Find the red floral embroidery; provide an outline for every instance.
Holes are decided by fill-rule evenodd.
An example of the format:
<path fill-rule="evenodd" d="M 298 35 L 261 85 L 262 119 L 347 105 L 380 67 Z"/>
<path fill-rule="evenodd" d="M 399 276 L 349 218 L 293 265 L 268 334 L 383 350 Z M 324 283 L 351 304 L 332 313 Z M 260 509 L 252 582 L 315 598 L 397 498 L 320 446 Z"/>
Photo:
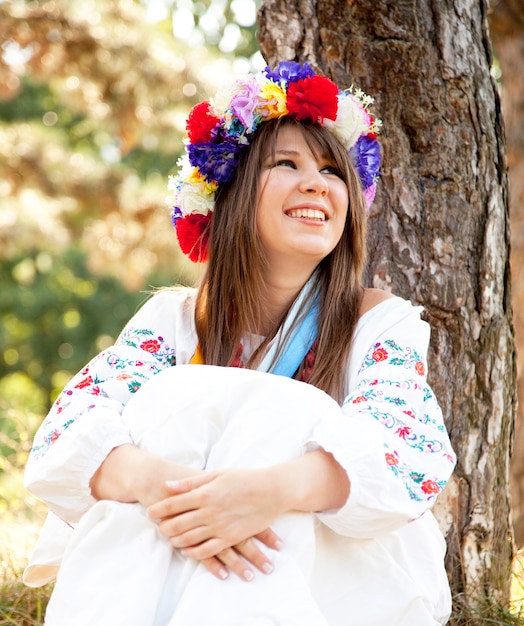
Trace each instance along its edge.
<path fill-rule="evenodd" d="M 353 401 L 354 404 L 358 403 L 367 402 L 367 398 L 364 396 L 357 396 Z"/>
<path fill-rule="evenodd" d="M 407 426 L 402 426 L 397 429 L 396 434 L 400 437 L 404 439 L 412 432 L 411 428 Z"/>
<path fill-rule="evenodd" d="M 394 454 L 390 453 L 386 453 L 385 457 L 388 465 L 393 466 L 398 464 L 398 459 Z"/>
<path fill-rule="evenodd" d="M 50 439 L 51 443 L 53 443 L 60 437 L 61 433 L 56 430 L 52 432 Z"/>
<path fill-rule="evenodd" d="M 440 488 L 436 482 L 432 480 L 427 480 L 422 483 L 421 488 L 424 493 L 429 494 L 437 494 L 440 492 Z"/>
<path fill-rule="evenodd" d="M 415 364 L 415 369 L 419 375 L 423 376 L 425 372 L 425 368 L 423 362 L 419 361 Z"/>
<path fill-rule="evenodd" d="M 388 356 L 388 354 L 386 350 L 382 348 L 377 348 L 372 354 L 372 358 L 377 362 L 387 360 Z"/>
<path fill-rule="evenodd" d="M 152 354 L 158 352 L 160 349 L 160 343 L 156 340 L 152 339 L 144 341 L 140 344 L 140 348 Z"/>
<path fill-rule="evenodd" d="M 313 368 L 315 363 L 316 357 L 316 353 L 318 346 L 318 339 L 315 340 L 307 354 L 304 360 L 303 365 L 302 371 L 300 375 L 300 380 L 303 382 L 308 382 L 311 376 Z"/>
<path fill-rule="evenodd" d="M 81 389 L 87 387 L 93 383 L 93 379 L 92 376 L 88 376 L 81 381 L 75 385 L 75 388 Z"/>
<path fill-rule="evenodd" d="M 123 380 L 127 380 L 133 377 L 129 374 L 130 373 L 125 372 L 120 374 L 115 379 L 120 381 Z"/>
<path fill-rule="evenodd" d="M 238 348 L 234 358 L 231 364 L 231 367 L 241 368 L 243 367 L 243 363 L 242 359 L 243 347 L 241 343 Z"/>

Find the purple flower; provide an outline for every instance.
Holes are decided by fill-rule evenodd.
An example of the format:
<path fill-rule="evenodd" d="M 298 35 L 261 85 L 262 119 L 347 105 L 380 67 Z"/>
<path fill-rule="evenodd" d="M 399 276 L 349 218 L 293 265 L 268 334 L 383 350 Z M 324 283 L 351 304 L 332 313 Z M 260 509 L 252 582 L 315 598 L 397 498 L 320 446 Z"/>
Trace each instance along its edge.
<path fill-rule="evenodd" d="M 366 136 L 361 136 L 356 143 L 350 150 L 350 154 L 362 184 L 363 189 L 368 189 L 378 178 L 381 159 L 379 143 L 376 139 Z"/>
<path fill-rule="evenodd" d="M 215 181 L 220 184 L 229 182 L 232 178 L 235 171 L 238 165 L 239 156 L 242 149 L 240 145 L 229 141 L 225 141 L 219 144 L 215 144 L 211 142 L 187 146 L 189 161 L 193 167 L 198 167 L 202 175 L 209 181 Z"/>
<path fill-rule="evenodd" d="M 242 90 L 235 94 L 232 99 L 230 105 L 234 113 L 243 125 L 245 127 L 250 129 L 253 125 L 254 113 L 255 109 L 259 102 L 260 87 L 254 76 L 250 82 L 246 81 L 242 83 Z"/>
<path fill-rule="evenodd" d="M 183 213 L 179 207 L 173 206 L 170 214 L 171 220 L 174 226 L 175 226 L 178 219 L 183 219 L 184 216 Z"/>
<path fill-rule="evenodd" d="M 279 83 L 282 78 L 288 83 L 295 82 L 302 79 L 314 76 L 315 74 L 314 70 L 306 63 L 302 65 L 299 63 L 291 61 L 283 61 L 279 63 L 274 72 L 270 70 L 269 65 L 265 68 L 264 72 L 268 78 L 277 83 Z"/>

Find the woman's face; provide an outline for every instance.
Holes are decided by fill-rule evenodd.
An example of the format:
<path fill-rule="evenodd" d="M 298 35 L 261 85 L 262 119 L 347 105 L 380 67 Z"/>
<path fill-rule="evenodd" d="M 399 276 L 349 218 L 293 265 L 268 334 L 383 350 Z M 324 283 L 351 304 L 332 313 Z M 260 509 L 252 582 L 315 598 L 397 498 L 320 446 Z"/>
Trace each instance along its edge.
<path fill-rule="evenodd" d="M 321 260 L 335 248 L 343 233 L 347 215 L 349 199 L 346 185 L 332 158 L 318 152 L 315 157 L 299 128 L 291 125 L 282 127 L 277 137 L 275 153 L 265 155 L 262 165 L 257 220 L 258 232 L 271 270 L 299 266 L 311 273 Z"/>

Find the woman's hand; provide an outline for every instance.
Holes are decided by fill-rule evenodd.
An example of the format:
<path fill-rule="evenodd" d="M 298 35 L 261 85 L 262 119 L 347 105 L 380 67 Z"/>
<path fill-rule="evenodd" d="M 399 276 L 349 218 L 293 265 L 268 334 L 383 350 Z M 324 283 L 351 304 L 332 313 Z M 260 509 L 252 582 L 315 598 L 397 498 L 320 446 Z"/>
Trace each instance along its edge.
<path fill-rule="evenodd" d="M 246 580 L 249 572 L 242 557 L 264 571 L 271 565 L 254 544 L 253 536 L 270 547 L 278 549 L 280 542 L 269 526 L 280 514 L 292 510 L 308 512 L 340 508 L 347 501 L 350 491 L 350 482 L 345 471 L 329 452 L 317 450 L 291 461 L 256 470 L 220 470 L 168 483 L 173 495 L 149 507 L 148 516 L 159 521 L 160 530 L 176 548 L 183 549 L 186 554 L 201 561 L 219 577 L 223 577 L 226 570 L 218 568 L 215 560 L 211 566 L 207 559 L 215 557 Z"/>
<path fill-rule="evenodd" d="M 209 571 L 219 578 L 223 579 L 227 578 L 230 570 L 242 579 L 248 582 L 253 579 L 254 575 L 253 569 L 250 564 L 254 565 L 257 569 L 266 574 L 270 574 L 273 570 L 273 564 L 269 557 L 259 548 L 254 540 L 255 538 L 250 538 L 219 553 L 214 557 L 203 559 L 201 562 Z M 269 528 L 255 537 L 268 547 L 279 550 L 283 547 L 283 541 Z"/>
<path fill-rule="evenodd" d="M 170 541 L 174 547 L 183 549 L 185 554 L 200 561 L 218 577 L 225 578 L 228 568 L 245 580 L 253 578 L 253 571 L 249 566 L 249 562 L 264 573 L 270 573 L 272 566 L 271 560 L 256 544 L 254 537 L 270 548 L 280 549 L 282 545 L 281 539 L 268 527 L 282 511 L 278 504 L 273 491 L 264 478 L 264 470 L 220 470 L 178 481 L 167 483 L 173 495 L 149 507 L 148 516 L 159 521 L 160 530 Z"/>
<path fill-rule="evenodd" d="M 149 507 L 148 514 L 151 518 L 160 520 L 160 530 L 171 542 L 174 547 L 186 549 L 187 554 L 200 560 L 207 558 L 260 533 L 266 530 L 286 508 L 276 496 L 275 491 L 265 478 L 265 470 L 233 470 L 220 470 L 168 484 L 175 494 Z"/>
<path fill-rule="evenodd" d="M 139 502 L 147 507 L 163 501 L 173 495 L 173 489 L 168 486 L 178 479 L 182 481 L 179 485 L 185 485 L 183 479 L 190 476 L 210 476 L 201 470 L 196 470 L 180 465 L 131 445 L 126 444 L 116 448 L 111 452 L 92 477 L 90 484 L 92 493 L 95 498 L 113 500 L 121 502 Z M 228 576 L 228 568 L 245 580 L 251 580 L 254 574 L 249 562 L 263 572 L 270 573 L 273 567 L 271 562 L 253 539 L 249 538 L 225 550 L 217 557 L 213 556 L 202 560 L 203 564 L 215 575 L 222 579 Z M 270 548 L 279 549 L 281 543 L 278 537 L 268 529 L 258 535 L 258 539 Z M 185 486 L 190 487 L 191 482 Z"/>

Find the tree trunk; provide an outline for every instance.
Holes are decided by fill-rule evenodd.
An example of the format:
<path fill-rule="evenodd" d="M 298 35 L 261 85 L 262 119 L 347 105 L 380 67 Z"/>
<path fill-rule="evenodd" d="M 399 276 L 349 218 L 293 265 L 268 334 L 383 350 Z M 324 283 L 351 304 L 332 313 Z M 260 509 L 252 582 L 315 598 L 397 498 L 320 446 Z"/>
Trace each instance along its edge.
<path fill-rule="evenodd" d="M 259 15 L 261 53 L 272 66 L 279 60 L 305 60 L 341 85 L 355 84 L 376 98 L 376 112 L 383 121 L 382 143 L 384 162 L 378 195 L 370 214 L 370 241 L 369 284 L 390 290 L 424 306 L 433 329 L 430 360 L 431 383 L 440 401 L 458 458 L 458 467 L 436 510 L 448 542 L 447 565 L 454 595 L 464 594 L 470 604 L 487 599 L 505 604 L 508 598 L 510 567 L 513 549 L 509 509 L 509 455 L 515 405 L 515 358 L 510 299 L 508 202 L 505 147 L 499 95 L 490 71 L 492 58 L 484 3 L 471 0 L 430 0 L 415 2 L 384 0 L 263 0 Z"/>
<path fill-rule="evenodd" d="M 521 400 L 517 416 L 511 468 L 512 498 L 512 513 L 517 546 L 524 546 L 524 404 L 522 400 L 524 396 L 524 126 L 522 122 L 524 114 L 524 3 L 520 0 L 506 0 L 492 3 L 494 7 L 489 19 L 495 51 L 500 64 L 502 88 L 502 105 L 507 137 L 511 229 L 512 298 L 514 305 L 514 319 L 517 350 L 517 384 L 518 396 Z"/>

